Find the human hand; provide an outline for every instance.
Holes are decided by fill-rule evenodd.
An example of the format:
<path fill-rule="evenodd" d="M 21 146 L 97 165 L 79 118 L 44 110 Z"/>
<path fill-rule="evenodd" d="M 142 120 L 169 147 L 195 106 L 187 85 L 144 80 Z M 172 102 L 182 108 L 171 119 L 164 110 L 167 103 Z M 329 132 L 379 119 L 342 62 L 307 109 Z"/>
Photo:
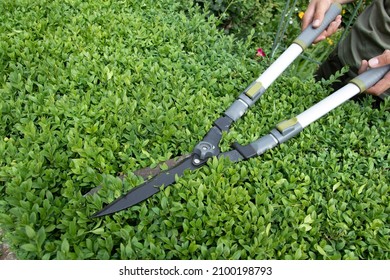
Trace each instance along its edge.
<path fill-rule="evenodd" d="M 320 26 L 324 18 L 325 14 L 331 5 L 331 4 L 335 2 L 342 3 L 351 1 L 345 0 L 347 1 L 326 0 L 312 0 L 309 4 L 307 10 L 306 10 L 302 19 L 302 30 L 306 29 L 311 23 L 315 29 Z M 341 23 L 341 15 L 338 15 L 333 22 L 331 22 L 327 29 L 322 32 L 314 41 L 315 44 L 325 39 L 331 35 L 336 32 Z"/>
<path fill-rule="evenodd" d="M 390 64 L 390 50 L 385 50 L 382 54 L 371 59 L 367 61 L 368 60 L 362 60 L 362 62 L 358 72 L 360 74 L 370 68 L 376 68 Z M 366 90 L 366 93 L 378 96 L 380 95 L 390 88 L 390 72 L 387 73 L 387 74 L 372 87 Z"/>

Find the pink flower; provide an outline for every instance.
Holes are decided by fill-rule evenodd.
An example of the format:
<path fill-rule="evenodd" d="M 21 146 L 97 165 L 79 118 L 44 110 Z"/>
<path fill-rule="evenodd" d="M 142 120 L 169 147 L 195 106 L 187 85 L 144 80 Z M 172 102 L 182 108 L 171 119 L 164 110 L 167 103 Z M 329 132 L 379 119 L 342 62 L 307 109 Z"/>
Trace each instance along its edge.
<path fill-rule="evenodd" d="M 256 56 L 261 57 L 265 57 L 266 55 L 263 49 L 262 48 L 258 48 L 256 54 Z"/>

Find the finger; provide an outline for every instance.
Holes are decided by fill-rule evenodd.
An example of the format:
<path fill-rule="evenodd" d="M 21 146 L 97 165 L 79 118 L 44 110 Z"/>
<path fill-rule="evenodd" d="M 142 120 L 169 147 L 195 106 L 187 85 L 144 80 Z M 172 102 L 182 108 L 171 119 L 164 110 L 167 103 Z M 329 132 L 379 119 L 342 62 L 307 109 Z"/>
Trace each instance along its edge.
<path fill-rule="evenodd" d="M 327 38 L 326 33 L 326 31 L 324 31 L 314 40 L 313 44 L 314 42 L 314 44 L 319 42 Z"/>
<path fill-rule="evenodd" d="M 316 4 L 316 8 L 314 12 L 313 19 L 313 27 L 316 28 L 320 26 L 324 18 L 326 12 L 329 8 L 331 4 L 331 2 L 329 1 L 317 1 Z"/>
<path fill-rule="evenodd" d="M 372 87 L 366 90 L 366 93 L 377 96 L 381 95 L 383 93 L 390 88 L 390 72 L 388 72 L 385 76 L 384 78 L 379 81 Z"/>
<path fill-rule="evenodd" d="M 337 16 L 335 20 L 331 23 L 330 24 L 326 30 L 327 34 L 328 37 L 335 33 L 338 29 L 342 21 L 341 18 L 341 16 Z"/>
<path fill-rule="evenodd" d="M 309 26 L 309 24 L 313 24 L 313 27 L 316 28 L 320 26 L 327 10 L 328 10 L 331 4 L 331 0 L 315 0 L 310 2 L 306 10 L 302 19 L 302 30 L 303 30 Z"/>
<path fill-rule="evenodd" d="M 309 25 L 310 24 L 312 23 L 315 9 L 315 5 L 309 5 L 307 9 L 304 14 L 304 15 L 302 19 L 302 30 L 306 29 Z"/>
<path fill-rule="evenodd" d="M 361 65 L 358 71 L 358 74 L 360 74 L 366 71 L 367 70 L 369 65 L 368 66 L 368 61 L 366 60 L 362 60 Z"/>
<path fill-rule="evenodd" d="M 337 16 L 339 17 L 336 17 L 335 21 L 331 22 L 327 29 L 323 32 L 315 39 L 314 43 L 317 43 L 329 37 L 337 31 L 342 21 L 341 18 L 341 16 Z"/>
<path fill-rule="evenodd" d="M 385 50 L 384 53 L 376 57 L 372 58 L 368 61 L 369 67 L 374 68 L 384 66 L 390 64 L 390 50 Z"/>
<path fill-rule="evenodd" d="M 314 43 L 317 43 L 329 37 L 337 31 L 339 26 L 341 22 L 334 21 L 334 22 L 331 23 L 328 28 L 324 31 L 315 39 Z"/>

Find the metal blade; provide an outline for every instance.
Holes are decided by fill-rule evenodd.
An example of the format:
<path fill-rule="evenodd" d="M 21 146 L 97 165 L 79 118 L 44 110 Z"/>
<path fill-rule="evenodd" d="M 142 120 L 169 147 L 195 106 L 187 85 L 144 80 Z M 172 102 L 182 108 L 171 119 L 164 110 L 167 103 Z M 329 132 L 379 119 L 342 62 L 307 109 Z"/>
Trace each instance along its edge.
<path fill-rule="evenodd" d="M 200 167 L 202 165 L 194 165 L 192 162 L 194 157 L 189 157 L 176 166 L 169 170 L 161 173 L 154 177 L 150 180 L 135 188 L 129 191 L 127 194 L 108 205 L 100 211 L 91 216 L 95 218 L 99 217 L 117 212 L 123 210 L 132 206 L 150 197 L 160 191 L 160 187 L 164 186 L 165 187 L 174 183 L 176 176 L 182 176 L 185 170 L 194 170 Z"/>
<path fill-rule="evenodd" d="M 162 172 L 164 171 L 161 169 L 163 165 L 165 165 L 169 168 L 166 169 L 170 169 L 180 164 L 182 161 L 191 156 L 191 154 L 187 154 L 185 155 L 179 156 L 159 163 L 157 167 L 151 168 L 152 167 L 147 167 L 134 171 L 134 175 L 140 176 L 145 180 L 149 179 L 157 175 Z"/>
<path fill-rule="evenodd" d="M 234 163 L 244 160 L 244 157 L 236 150 L 232 150 L 227 152 L 222 153 L 217 157 L 219 158 L 224 157 L 229 159 L 230 161 Z"/>

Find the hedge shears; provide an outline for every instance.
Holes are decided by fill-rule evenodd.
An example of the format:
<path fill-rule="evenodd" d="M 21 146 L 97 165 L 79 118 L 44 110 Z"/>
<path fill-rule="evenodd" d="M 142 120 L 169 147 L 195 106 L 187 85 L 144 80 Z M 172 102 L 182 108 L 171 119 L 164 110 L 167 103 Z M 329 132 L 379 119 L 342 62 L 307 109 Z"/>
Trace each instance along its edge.
<path fill-rule="evenodd" d="M 243 116 L 246 111 L 263 95 L 266 90 L 283 72 L 327 27 L 341 11 L 341 5 L 336 3 L 331 5 L 325 16 L 321 26 L 317 28 L 310 26 L 304 30 L 282 54 L 271 64 L 269 68 L 244 90 L 226 111 L 215 122 L 204 138 L 195 146 L 191 154 L 169 170 L 161 172 L 149 180 L 132 189 L 128 193 L 114 201 L 91 217 L 99 217 L 117 212 L 126 209 L 143 201 L 157 193 L 163 188 L 175 183 L 177 178 L 182 176 L 186 170 L 195 170 L 203 166 L 212 157 L 224 157 L 233 162 L 237 162 L 255 157 L 280 144 L 285 142 L 299 133 L 307 126 L 357 94 L 372 86 L 390 70 L 390 66 L 383 67 L 369 70 L 358 76 L 340 89 L 295 117 L 281 122 L 266 135 L 247 145 L 243 146 L 236 142 L 232 146 L 232 150 L 225 152 L 221 152 L 219 146 L 223 132 L 227 132 L 232 124 Z"/>

